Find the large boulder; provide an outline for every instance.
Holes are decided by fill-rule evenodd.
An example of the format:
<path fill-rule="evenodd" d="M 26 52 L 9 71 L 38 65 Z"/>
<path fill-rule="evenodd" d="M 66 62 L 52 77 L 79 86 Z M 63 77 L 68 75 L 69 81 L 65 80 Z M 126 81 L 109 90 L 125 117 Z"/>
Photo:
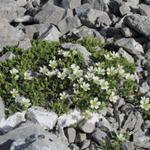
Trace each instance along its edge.
<path fill-rule="evenodd" d="M 94 28 L 108 26 L 111 24 L 111 21 L 107 13 L 106 12 L 94 9 L 87 8 L 87 9 L 84 8 L 80 10 L 80 8 L 78 8 L 77 7 L 76 12 L 81 21 L 83 25 Z"/>
<path fill-rule="evenodd" d="M 42 10 L 37 13 L 34 18 L 35 20 L 36 21 L 40 23 L 40 24 L 43 23 L 51 23 L 57 25 L 58 23 L 59 22 L 64 18 L 65 14 L 65 9 L 62 8 L 54 5 L 51 3 L 50 2 L 46 3 L 44 6 L 43 4 Z"/>
<path fill-rule="evenodd" d="M 124 24 L 128 26 L 132 29 L 139 33 L 140 34 L 146 36 L 150 36 L 150 17 L 146 16 L 142 16 L 135 14 L 134 15 L 130 15 L 125 17 L 124 20 Z"/>

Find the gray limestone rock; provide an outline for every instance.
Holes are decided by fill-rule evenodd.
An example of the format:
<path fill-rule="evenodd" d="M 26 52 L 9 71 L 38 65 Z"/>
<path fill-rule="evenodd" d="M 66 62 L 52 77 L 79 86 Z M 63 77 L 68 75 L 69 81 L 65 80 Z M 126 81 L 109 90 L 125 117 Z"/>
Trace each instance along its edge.
<path fill-rule="evenodd" d="M 118 40 L 115 42 L 115 46 L 116 45 L 124 49 L 130 53 L 133 54 L 138 55 L 142 53 L 144 53 L 144 51 L 142 45 L 134 40 L 133 38 L 122 38 Z"/>
<path fill-rule="evenodd" d="M 4 103 L 1 97 L 0 98 L 0 121 L 5 118 L 5 108 Z"/>
<path fill-rule="evenodd" d="M 125 17 L 124 20 L 124 24 L 125 24 L 130 27 L 130 28 L 134 30 L 140 34 L 144 35 L 145 36 L 149 36 L 150 34 L 150 17 L 146 16 L 141 16 L 137 14 L 133 14 L 135 15 L 130 15 Z"/>

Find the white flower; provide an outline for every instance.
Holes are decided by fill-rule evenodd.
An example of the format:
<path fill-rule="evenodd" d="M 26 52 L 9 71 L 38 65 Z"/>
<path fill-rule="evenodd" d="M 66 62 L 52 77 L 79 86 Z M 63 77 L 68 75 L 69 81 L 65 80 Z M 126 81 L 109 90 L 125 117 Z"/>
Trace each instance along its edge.
<path fill-rule="evenodd" d="M 58 70 L 52 70 L 54 71 L 49 71 L 45 74 L 49 77 L 53 77 L 51 76 L 56 75 L 57 71 Z"/>
<path fill-rule="evenodd" d="M 109 86 L 109 83 L 103 79 L 100 80 L 101 89 L 104 90 L 108 90 Z"/>
<path fill-rule="evenodd" d="M 46 66 L 42 66 L 44 67 L 40 67 L 40 71 L 38 72 L 42 73 L 46 75 L 49 70 L 48 70 Z"/>
<path fill-rule="evenodd" d="M 111 60 L 112 59 L 110 54 L 104 54 L 105 59 L 107 60 Z"/>
<path fill-rule="evenodd" d="M 123 66 L 119 65 L 117 67 L 117 71 L 119 75 L 124 76 L 125 73 L 125 69 L 124 71 Z"/>
<path fill-rule="evenodd" d="M 82 113 L 84 119 L 87 119 L 85 120 L 89 119 L 90 115 L 90 111 L 88 110 L 86 110 L 86 111 Z"/>
<path fill-rule="evenodd" d="M 150 108 L 150 99 L 145 97 L 141 97 L 141 99 L 140 104 L 142 105 L 140 105 L 143 110 L 148 111 Z"/>
<path fill-rule="evenodd" d="M 61 94 L 60 92 L 60 99 L 63 100 L 67 99 L 69 96 L 69 95 L 65 93 L 67 92 L 62 92 Z"/>
<path fill-rule="evenodd" d="M 126 139 L 123 133 L 119 133 L 118 135 L 117 133 L 117 139 L 120 141 L 125 141 Z"/>
<path fill-rule="evenodd" d="M 100 67 L 95 68 L 95 72 L 99 75 L 105 75 L 105 69 L 103 69 L 103 68 L 99 66 Z"/>
<path fill-rule="evenodd" d="M 100 84 L 100 80 L 99 77 L 95 76 L 93 78 L 94 83 L 98 85 Z"/>
<path fill-rule="evenodd" d="M 57 63 L 56 60 L 50 60 L 49 62 L 49 66 L 53 69 L 55 69 L 57 67 Z"/>
<path fill-rule="evenodd" d="M 17 96 L 19 97 L 16 97 L 15 101 L 23 106 L 27 108 L 31 105 L 30 99 L 26 98 L 22 96 Z"/>
<path fill-rule="evenodd" d="M 14 78 L 16 80 L 18 80 L 19 76 L 20 75 L 15 75 Z"/>
<path fill-rule="evenodd" d="M 107 75 L 110 75 L 111 76 L 116 74 L 116 69 L 113 67 L 109 67 L 111 68 L 107 68 Z"/>
<path fill-rule="evenodd" d="M 119 97 L 120 96 L 115 95 L 115 92 L 112 92 L 110 96 L 109 95 L 109 100 L 114 103 L 116 103 Z"/>
<path fill-rule="evenodd" d="M 88 72 L 87 73 L 85 76 L 85 78 L 89 81 L 91 81 L 93 79 L 94 75 L 94 73 Z"/>
<path fill-rule="evenodd" d="M 27 70 L 26 72 L 25 70 L 24 76 L 24 80 L 32 80 L 33 77 L 31 76 L 31 72 Z"/>
<path fill-rule="evenodd" d="M 111 54 L 113 58 L 115 58 L 119 57 L 119 54 L 114 52 L 114 50 Z"/>
<path fill-rule="evenodd" d="M 83 74 L 83 70 L 80 69 L 80 67 L 74 64 L 72 64 L 71 67 L 72 71 L 73 69 L 73 74 L 78 78 L 80 78 Z"/>
<path fill-rule="evenodd" d="M 90 100 L 91 108 L 94 109 L 98 109 L 101 104 L 101 102 L 98 102 L 98 98 L 96 97 L 95 96 L 94 100 Z"/>
<path fill-rule="evenodd" d="M 63 54 L 64 57 L 70 57 L 70 52 L 68 51 L 64 51 Z"/>
<path fill-rule="evenodd" d="M 65 74 L 67 73 L 61 72 L 63 73 L 59 72 L 58 71 L 58 76 L 57 74 L 58 78 L 61 78 L 59 79 L 64 80 L 67 75 Z"/>
<path fill-rule="evenodd" d="M 16 75 L 19 71 L 15 68 L 14 68 L 10 70 L 10 72 L 12 75 Z"/>
<path fill-rule="evenodd" d="M 123 75 L 126 76 L 124 77 L 128 80 L 135 80 L 135 76 L 133 74 L 127 73 Z"/>
<path fill-rule="evenodd" d="M 86 91 L 90 90 L 90 84 L 85 82 L 84 82 L 79 86 L 85 91 Z"/>
<path fill-rule="evenodd" d="M 95 68 L 92 66 L 91 65 L 88 69 L 89 72 L 94 73 L 95 73 Z"/>
<path fill-rule="evenodd" d="M 12 91 L 9 92 L 11 93 L 13 98 L 17 97 L 18 95 L 18 90 L 17 90 L 13 88 Z"/>
<path fill-rule="evenodd" d="M 80 84 L 83 84 L 84 79 L 82 78 L 81 78 L 76 81 Z"/>

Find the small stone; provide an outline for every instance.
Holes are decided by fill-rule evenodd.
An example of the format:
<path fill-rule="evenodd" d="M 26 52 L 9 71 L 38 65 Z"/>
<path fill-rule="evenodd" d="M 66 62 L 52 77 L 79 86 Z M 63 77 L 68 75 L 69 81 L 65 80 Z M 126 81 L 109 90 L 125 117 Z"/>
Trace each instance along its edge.
<path fill-rule="evenodd" d="M 5 120 L 6 119 L 2 119 L 0 122 L 0 130 L 3 134 L 4 133 L 8 132 L 14 128 L 18 125 L 26 121 L 25 116 L 25 112 L 19 113 L 21 112 L 18 112 L 9 117 Z"/>
<path fill-rule="evenodd" d="M 127 141 L 125 142 L 121 145 L 121 150 L 134 150 L 134 143 L 132 142 Z"/>
<path fill-rule="evenodd" d="M 54 127 L 57 121 L 57 117 L 58 118 L 57 114 L 53 112 L 49 112 L 44 109 L 45 108 L 37 107 L 32 107 L 28 109 L 26 113 L 26 115 L 27 119 L 33 122 L 38 124 L 44 128 L 45 129 L 52 130 Z"/>
<path fill-rule="evenodd" d="M 69 146 L 71 150 L 79 150 L 79 147 L 77 146 L 78 145 L 72 144 Z"/>
<path fill-rule="evenodd" d="M 79 148 L 82 150 L 86 149 L 90 146 L 91 142 L 90 140 L 87 140 L 83 141 L 81 145 L 83 145 Z"/>
<path fill-rule="evenodd" d="M 15 56 L 12 52 L 6 52 L 5 54 L 0 57 L 0 62 L 4 62 L 8 60 L 12 60 Z"/>
<path fill-rule="evenodd" d="M 127 4 L 126 6 L 126 3 L 125 3 L 121 5 L 119 9 L 122 16 L 126 15 L 126 14 L 130 13 L 130 8 Z"/>
<path fill-rule="evenodd" d="M 119 46 L 120 47 L 121 47 L 126 50 L 130 53 L 133 54 L 138 55 L 142 53 L 144 53 L 144 51 L 142 45 L 141 45 L 132 38 L 124 38 L 117 40 L 115 43 L 115 45 Z"/>
<path fill-rule="evenodd" d="M 68 142 L 70 143 L 74 143 L 76 136 L 76 130 L 73 128 L 68 128 L 67 130 L 67 134 Z"/>
<path fill-rule="evenodd" d="M 19 46 L 18 47 L 24 50 L 26 50 L 32 47 L 30 39 L 26 38 L 24 40 L 19 42 Z"/>
<path fill-rule="evenodd" d="M 13 20 L 13 22 L 18 23 L 32 23 L 34 20 L 32 16 L 26 15 L 24 16 L 18 17 Z"/>
<path fill-rule="evenodd" d="M 95 124 L 93 123 L 87 122 L 89 121 L 83 121 L 79 123 L 79 128 L 85 133 L 92 133 L 93 132 L 95 128 Z"/>
<path fill-rule="evenodd" d="M 97 128 L 92 135 L 92 138 L 96 143 L 101 144 L 101 143 L 103 140 L 107 140 L 108 139 L 108 135 L 104 132 Z"/>
<path fill-rule="evenodd" d="M 49 27 L 49 31 L 46 31 L 48 32 L 44 35 L 42 35 L 38 38 L 41 39 L 48 41 L 55 41 L 59 42 L 59 37 L 60 39 L 61 34 L 58 30 L 54 25 L 52 25 Z"/>
<path fill-rule="evenodd" d="M 140 86 L 140 91 L 142 94 L 146 93 L 150 90 L 149 86 L 147 82 L 143 82 L 141 88 Z"/>
<path fill-rule="evenodd" d="M 84 133 L 78 133 L 76 137 L 75 142 L 78 142 L 76 143 L 80 142 L 79 143 L 85 141 L 87 138 L 86 134 Z"/>
<path fill-rule="evenodd" d="M 5 106 L 3 101 L 1 97 L 0 98 L 0 121 L 5 118 Z"/>

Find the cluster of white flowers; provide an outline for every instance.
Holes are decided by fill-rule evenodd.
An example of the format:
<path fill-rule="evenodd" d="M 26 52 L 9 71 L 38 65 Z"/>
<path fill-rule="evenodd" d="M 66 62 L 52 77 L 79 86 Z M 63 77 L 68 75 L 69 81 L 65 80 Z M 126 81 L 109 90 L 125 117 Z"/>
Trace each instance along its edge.
<path fill-rule="evenodd" d="M 93 109 L 97 109 L 95 110 L 99 109 L 99 107 L 101 104 L 102 103 L 98 101 L 98 97 L 96 97 L 92 100 L 90 100 L 91 108 Z"/>
<path fill-rule="evenodd" d="M 114 103 L 116 103 L 119 98 L 119 96 L 114 93 L 116 92 L 112 91 L 109 97 L 109 100 Z"/>
<path fill-rule="evenodd" d="M 24 72 L 24 80 L 32 80 L 33 77 L 31 76 L 31 72 L 28 70 Z"/>
<path fill-rule="evenodd" d="M 20 104 L 25 107 L 28 108 L 31 104 L 29 99 L 24 97 L 25 96 L 20 96 L 19 93 L 19 91 L 14 88 L 10 91 L 10 92 L 13 98 L 15 98 L 15 102 Z"/>
<path fill-rule="evenodd" d="M 135 75 L 129 73 L 125 73 L 127 74 L 124 74 L 125 79 L 132 81 L 133 80 L 134 81 L 135 79 Z"/>
<path fill-rule="evenodd" d="M 141 97 L 141 99 L 140 104 L 142 105 L 140 105 L 143 110 L 148 111 L 150 110 L 150 99 L 146 97 Z"/>
<path fill-rule="evenodd" d="M 10 70 L 10 72 L 14 77 L 15 80 L 18 80 L 19 76 L 18 73 L 20 72 L 15 68 L 14 68 Z"/>
<path fill-rule="evenodd" d="M 53 69 L 55 69 L 57 66 L 57 61 L 55 60 L 50 60 L 49 62 L 49 66 Z"/>
<path fill-rule="evenodd" d="M 76 78 L 80 78 L 83 74 L 83 70 L 79 69 L 81 68 L 75 64 L 73 64 L 72 63 L 71 68 L 73 72 L 73 76 L 74 74 Z"/>
<path fill-rule="evenodd" d="M 109 67 L 111 68 L 107 68 L 107 75 L 112 76 L 116 74 L 117 72 L 116 68 L 114 67 Z"/>

